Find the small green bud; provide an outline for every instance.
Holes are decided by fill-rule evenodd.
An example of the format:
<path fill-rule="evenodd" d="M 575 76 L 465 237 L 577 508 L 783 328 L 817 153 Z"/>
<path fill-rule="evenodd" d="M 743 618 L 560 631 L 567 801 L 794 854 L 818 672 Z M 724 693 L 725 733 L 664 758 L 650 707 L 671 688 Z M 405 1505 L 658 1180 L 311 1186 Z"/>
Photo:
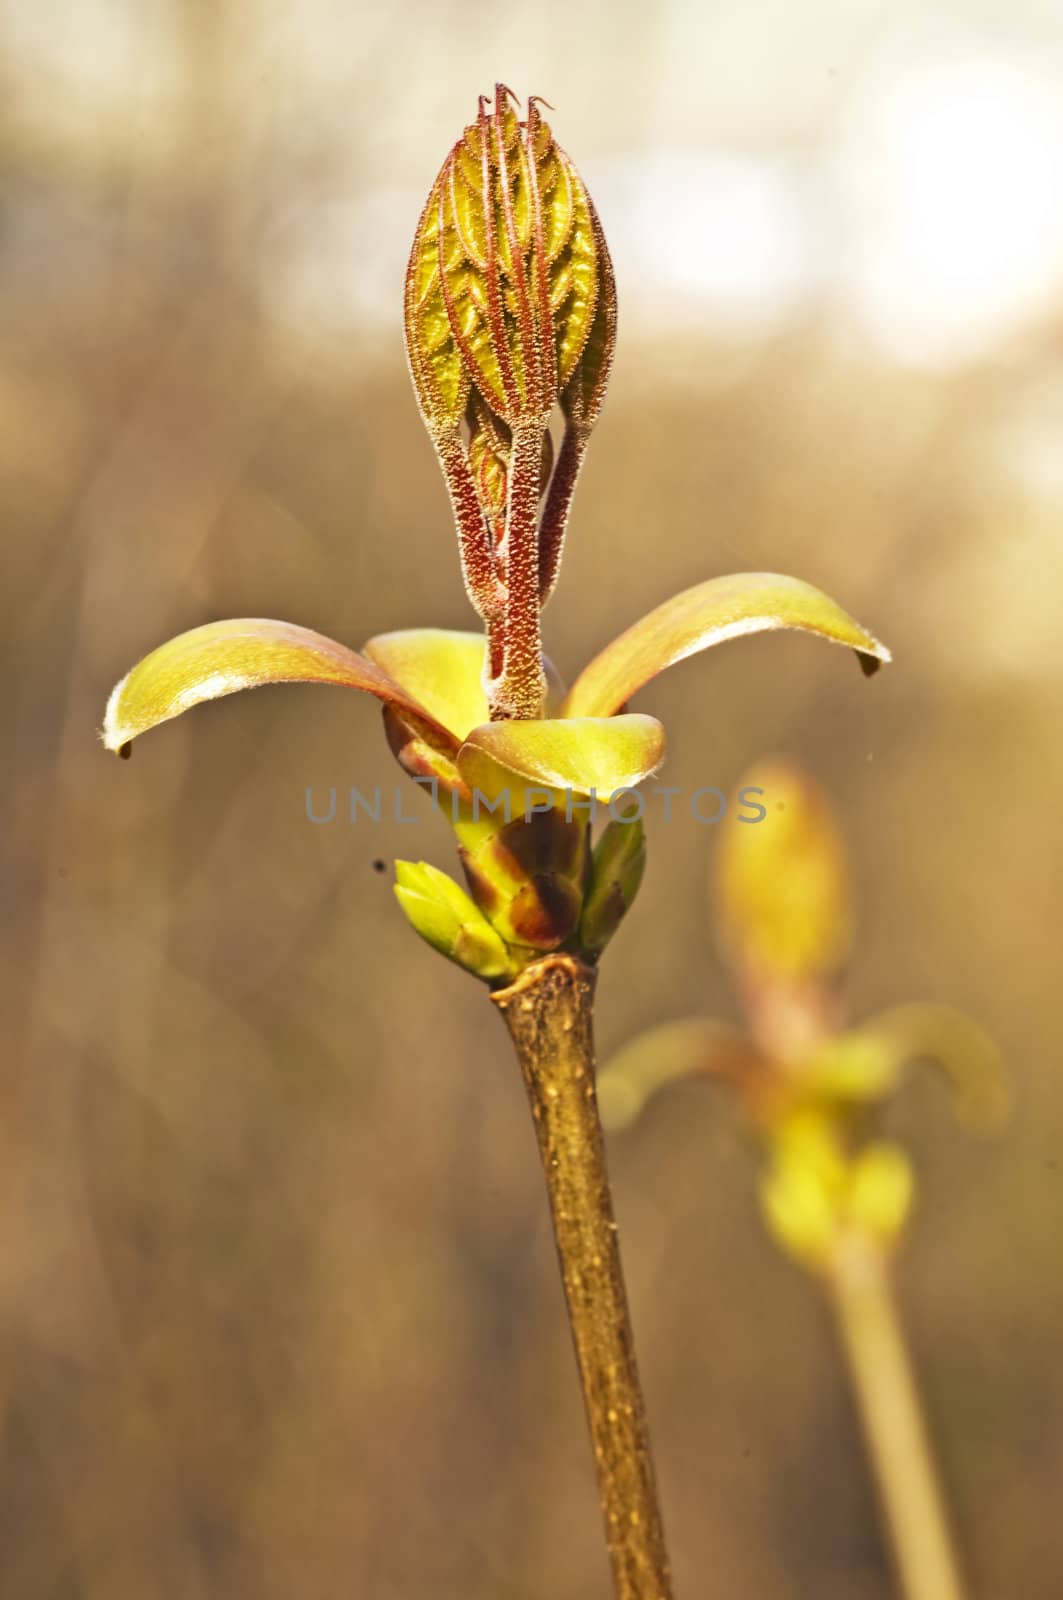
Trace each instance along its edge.
<path fill-rule="evenodd" d="M 914 1187 L 914 1177 L 910 1161 L 902 1149 L 895 1144 L 880 1142 L 867 1147 L 856 1160 L 850 1177 L 847 1209 L 850 1226 L 868 1236 L 881 1246 L 890 1247 L 897 1243 L 910 1213 Z"/>
<path fill-rule="evenodd" d="M 811 1270 L 822 1268 L 826 1263 L 838 1237 L 838 1217 L 833 1197 L 821 1174 L 797 1164 L 773 1165 L 760 1181 L 760 1197 L 763 1216 L 769 1232 L 777 1244 L 800 1264 Z"/>
<path fill-rule="evenodd" d="M 880 1251 L 893 1249 L 901 1236 L 911 1208 L 915 1180 L 908 1157 L 897 1145 L 883 1141 L 872 1143 L 856 1154 L 848 1154 L 828 1118 L 800 1111 L 786 1119 L 770 1142 L 770 1163 L 761 1184 L 761 1208 L 770 1233 L 783 1250 L 809 1270 L 826 1271 L 835 1252 L 845 1241 L 858 1239 Z"/>
<path fill-rule="evenodd" d="M 445 873 L 425 862 L 396 861 L 395 894 L 404 913 L 415 930 L 440 953 L 480 978 L 490 980 L 511 976 L 515 969 L 504 942 L 466 892 Z"/>
<path fill-rule="evenodd" d="M 770 1139 L 768 1168 L 760 1185 L 761 1208 L 768 1231 L 785 1253 L 810 1270 L 824 1269 L 844 1227 L 849 1168 L 829 1121 L 809 1112 L 798 1112 L 784 1119 Z"/>
<path fill-rule="evenodd" d="M 582 950 L 589 956 L 598 956 L 605 948 L 635 899 L 644 872 L 646 856 L 644 829 L 640 818 L 627 821 L 611 820 L 593 849 L 589 885 L 582 912 L 579 937 Z"/>

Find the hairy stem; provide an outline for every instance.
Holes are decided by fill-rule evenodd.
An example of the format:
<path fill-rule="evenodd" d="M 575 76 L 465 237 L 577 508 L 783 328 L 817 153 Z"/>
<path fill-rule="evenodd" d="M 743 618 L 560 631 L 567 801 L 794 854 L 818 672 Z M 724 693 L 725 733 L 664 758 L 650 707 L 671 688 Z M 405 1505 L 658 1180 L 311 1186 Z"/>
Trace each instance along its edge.
<path fill-rule="evenodd" d="M 566 427 L 556 464 L 551 479 L 548 493 L 540 524 L 539 571 L 540 604 L 544 606 L 555 588 L 559 571 L 567 522 L 573 496 L 589 439 L 589 430 L 570 423 Z"/>
<path fill-rule="evenodd" d="M 573 957 L 554 954 L 532 964 L 512 986 L 493 994 L 514 1042 L 531 1105 L 549 1196 L 556 1243 L 597 1468 L 601 1502 L 617 1600 L 671 1600 L 672 1591 L 618 1243 L 596 1097 L 592 1013 L 595 973 Z"/>
<path fill-rule="evenodd" d="M 466 590 L 481 619 L 488 621 L 499 614 L 505 598 L 496 577 L 493 541 L 479 501 L 465 450 L 455 429 L 437 434 L 433 440 L 448 490 L 458 537 L 462 574 Z"/>
<path fill-rule="evenodd" d="M 828 1285 L 906 1600 L 963 1600 L 963 1593 L 922 1414 L 913 1371 L 891 1291 L 886 1260 L 880 1251 L 856 1241 L 836 1252 L 828 1277 Z"/>
<path fill-rule="evenodd" d="M 541 654 L 537 520 L 543 448 L 546 421 L 520 422 L 513 429 L 509 471 L 505 542 L 507 591 L 503 672 L 488 688 L 492 720 L 503 718 L 535 719 L 541 716 L 546 690 Z"/>

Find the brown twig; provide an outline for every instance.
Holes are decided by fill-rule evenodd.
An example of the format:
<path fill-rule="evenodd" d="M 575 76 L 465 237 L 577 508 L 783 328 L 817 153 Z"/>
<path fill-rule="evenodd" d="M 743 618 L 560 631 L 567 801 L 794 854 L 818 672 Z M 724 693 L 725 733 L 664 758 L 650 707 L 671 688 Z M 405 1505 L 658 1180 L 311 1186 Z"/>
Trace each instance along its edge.
<path fill-rule="evenodd" d="M 557 1248 L 598 1473 L 599 1487 L 617 1600 L 672 1600 L 671 1584 L 597 1106 L 592 1019 L 595 972 L 574 957 L 553 954 L 531 964 L 514 984 L 493 994 L 514 1043 L 531 1104 L 547 1185 Z"/>

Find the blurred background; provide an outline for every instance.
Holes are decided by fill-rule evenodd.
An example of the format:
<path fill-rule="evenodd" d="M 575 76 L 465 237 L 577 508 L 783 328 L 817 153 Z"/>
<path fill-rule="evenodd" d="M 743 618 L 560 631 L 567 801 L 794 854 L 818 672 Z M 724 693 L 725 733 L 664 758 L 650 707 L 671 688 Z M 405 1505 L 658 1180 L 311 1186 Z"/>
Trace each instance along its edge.
<path fill-rule="evenodd" d="M 975 1597 L 1056 1600 L 1063 1570 L 1063 1431 L 1059 964 L 1063 507 L 1063 20 L 1056 0 L 740 0 L 484 7 L 301 0 L 7 0 L 0 11 L 0 449 L 10 762 L 3 839 L 7 1050 L 0 1121 L 0 1588 L 5 1600 L 585 1600 L 608 1593 L 591 1465 L 534 1143 L 519 1078 L 483 991 L 412 938 L 391 898 L 395 854 L 452 863 L 447 828 L 408 790 L 417 825 L 309 824 L 304 790 L 396 784 L 374 705 L 330 689 L 280 688 L 210 706 L 142 742 L 127 767 L 96 740 L 108 690 L 134 660 L 174 631 L 229 614 L 287 617 L 352 642 L 409 625 L 470 626 L 442 484 L 404 372 L 401 277 L 421 203 L 448 148 L 498 77 L 555 105 L 550 121 L 595 196 L 618 271 L 621 339 L 609 399 L 579 488 L 561 583 L 546 618 L 548 648 L 566 676 L 647 606 L 712 573 L 767 567 L 823 585 L 893 646 L 897 664 L 867 684 L 847 657 L 795 636 L 742 641 L 674 670 L 637 703 L 668 722 L 670 784 L 731 786 L 766 752 L 798 754 L 834 796 L 858 861 L 863 933 L 848 984 L 854 1018 L 893 1000 L 936 998 L 970 1009 L 996 1035 L 1015 1078 L 1016 1114 L 996 1143 L 961 1136 L 934 1084 L 913 1087 L 891 1120 L 919 1159 L 922 1201 L 899 1282 Z M 890 1571 L 826 1312 L 760 1231 L 751 1156 L 723 1099 L 693 1084 L 660 1099 L 610 1156 L 679 1596 L 886 1600 Z M 712 830 L 680 818 L 654 830 L 643 895 L 604 965 L 598 1013 L 602 1050 L 669 1016 L 735 1013 L 712 945 L 704 889 Z"/>

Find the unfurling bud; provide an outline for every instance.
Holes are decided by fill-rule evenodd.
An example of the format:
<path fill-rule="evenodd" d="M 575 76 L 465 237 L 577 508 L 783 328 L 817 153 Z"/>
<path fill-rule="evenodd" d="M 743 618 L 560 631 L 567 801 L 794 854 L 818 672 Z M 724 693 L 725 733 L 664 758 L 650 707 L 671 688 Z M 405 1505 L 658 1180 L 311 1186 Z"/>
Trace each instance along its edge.
<path fill-rule="evenodd" d="M 763 795 L 762 820 L 754 826 L 741 820 L 726 822 L 716 857 L 715 899 L 721 943 L 741 991 L 754 1036 L 770 1057 L 795 1060 L 808 1057 L 838 1027 L 838 973 L 849 951 L 852 922 L 847 858 L 831 808 L 819 789 L 796 767 L 784 761 L 764 762 L 745 776 L 740 794 Z"/>
<path fill-rule="evenodd" d="M 395 894 L 410 924 L 433 947 L 462 967 L 485 980 L 494 980 L 511 976 L 512 970 L 509 954 L 503 941 L 466 892 L 445 873 L 427 863 L 396 861 Z"/>
<path fill-rule="evenodd" d="M 831 808 L 821 791 L 796 767 L 784 761 L 763 762 L 743 778 L 744 793 L 751 789 L 763 795 L 767 816 L 755 826 L 738 821 L 726 824 L 717 858 L 717 902 L 725 952 L 736 966 L 765 979 L 797 984 L 821 980 L 835 973 L 848 953 L 852 928 L 850 884 L 845 852 Z"/>
<path fill-rule="evenodd" d="M 555 584 L 569 507 L 589 434 L 601 409 L 615 345 L 616 299 L 612 268 L 600 223 L 579 174 L 555 141 L 532 96 L 522 122 L 506 87 L 498 84 L 492 112 L 482 96 L 478 115 L 443 164 L 421 216 L 407 271 L 405 306 L 406 346 L 417 398 L 447 482 L 459 537 L 466 589 L 489 631 L 487 687 L 493 718 L 536 718 L 542 714 L 543 688 L 538 613 Z M 555 465 L 547 440 L 550 413 L 559 402 L 567 425 Z"/>
<path fill-rule="evenodd" d="M 613 819 L 605 828 L 593 851 L 589 885 L 580 922 L 580 947 L 587 956 L 596 957 L 604 950 L 635 899 L 644 872 L 646 855 L 644 830 L 641 818 L 628 821 Z"/>
<path fill-rule="evenodd" d="M 497 417 L 513 429 L 523 422 L 543 419 L 573 381 L 600 311 L 588 372 L 580 375 L 579 404 L 584 407 L 591 394 L 599 405 L 611 357 L 615 302 L 611 266 L 594 210 L 578 173 L 540 117 L 538 99 L 529 99 L 527 119 L 519 122 L 509 90 L 499 84 L 492 114 L 481 96 L 478 118 L 453 148 L 435 182 L 420 221 L 409 265 L 406 296 L 406 336 L 412 375 L 426 423 L 432 433 L 460 422 L 472 384 Z"/>

